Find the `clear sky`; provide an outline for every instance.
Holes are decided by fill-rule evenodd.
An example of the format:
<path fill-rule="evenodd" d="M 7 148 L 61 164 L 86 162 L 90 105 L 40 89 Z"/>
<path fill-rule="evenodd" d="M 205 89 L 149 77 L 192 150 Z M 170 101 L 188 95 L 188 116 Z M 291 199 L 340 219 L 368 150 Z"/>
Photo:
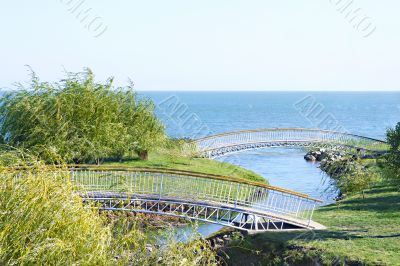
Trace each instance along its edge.
<path fill-rule="evenodd" d="M 0 6 L 0 71 L 0 87 L 10 87 L 13 82 L 28 80 L 26 63 L 33 68 L 43 80 L 55 80 L 61 77 L 64 68 L 69 71 L 79 71 L 86 66 L 92 68 L 99 81 L 113 75 L 119 84 L 125 84 L 129 77 L 134 81 L 138 90 L 400 90 L 400 1 L 396 0 L 295 0 L 167 0 L 121 0 L 117 1 L 103 0 L 17 0 L 2 2 Z"/>

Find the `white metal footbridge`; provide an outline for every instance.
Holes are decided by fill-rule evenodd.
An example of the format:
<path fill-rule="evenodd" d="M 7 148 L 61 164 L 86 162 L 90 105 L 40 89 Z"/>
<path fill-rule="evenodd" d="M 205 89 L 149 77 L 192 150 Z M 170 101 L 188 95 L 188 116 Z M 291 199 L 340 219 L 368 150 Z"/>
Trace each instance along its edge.
<path fill-rule="evenodd" d="M 202 156 L 212 158 L 235 152 L 246 150 L 278 146 L 300 146 L 305 147 L 309 146 L 322 147 L 330 147 L 355 148 L 361 149 L 367 151 L 380 151 L 386 148 L 386 144 L 384 141 L 347 133 L 316 129 L 292 128 L 271 128 L 269 129 L 261 129 L 230 132 L 208 136 L 194 141 L 195 145 L 200 152 Z"/>
<path fill-rule="evenodd" d="M 97 202 L 101 210 L 119 210 L 175 216 L 217 224 L 251 232 L 305 229 L 323 229 L 322 225 L 316 223 L 311 220 L 314 209 L 320 201 L 309 197 L 304 194 L 243 179 L 184 171 L 177 171 L 165 169 L 129 168 L 112 167 L 84 166 L 80 165 L 69 168 L 72 180 L 84 201 Z"/>

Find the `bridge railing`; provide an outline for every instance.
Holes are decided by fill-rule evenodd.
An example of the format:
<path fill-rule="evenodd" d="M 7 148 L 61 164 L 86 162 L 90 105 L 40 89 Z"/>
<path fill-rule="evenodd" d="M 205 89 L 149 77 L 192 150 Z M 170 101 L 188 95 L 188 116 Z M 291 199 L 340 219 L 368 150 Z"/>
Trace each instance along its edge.
<path fill-rule="evenodd" d="M 253 143 L 262 143 L 269 142 L 274 143 L 293 142 L 327 143 L 363 148 L 367 150 L 381 150 L 386 148 L 386 143 L 383 141 L 366 137 L 345 133 L 325 130 L 315 129 L 289 128 L 280 129 L 263 129 L 251 130 L 232 132 L 214 135 L 196 140 L 194 142 L 202 152 L 231 146 Z"/>
<path fill-rule="evenodd" d="M 177 199 L 188 201 L 202 202 L 205 204 L 218 204 L 234 208 L 247 208 L 254 212 L 268 213 L 274 215 L 286 216 L 302 220 L 311 221 L 314 208 L 321 201 L 308 197 L 307 195 L 284 189 L 242 179 L 195 173 L 186 171 L 175 171 L 167 170 L 127 168 L 125 169 L 97 167 L 75 167 L 70 169 L 71 177 L 74 183 L 80 191 L 87 193 L 114 193 L 163 199 Z"/>

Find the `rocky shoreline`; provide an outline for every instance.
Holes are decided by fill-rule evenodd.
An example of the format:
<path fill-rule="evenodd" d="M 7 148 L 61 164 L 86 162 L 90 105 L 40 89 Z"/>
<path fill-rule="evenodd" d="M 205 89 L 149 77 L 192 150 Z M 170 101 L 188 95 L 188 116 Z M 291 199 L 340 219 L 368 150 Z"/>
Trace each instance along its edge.
<path fill-rule="evenodd" d="M 327 149 L 323 148 L 319 148 L 309 151 L 304 155 L 304 159 L 309 162 L 314 162 L 319 163 L 319 168 L 328 175 L 329 175 L 332 180 L 340 180 L 343 175 L 347 174 L 358 167 L 359 167 L 362 172 L 366 172 L 368 171 L 365 166 L 360 166 L 358 160 L 363 159 L 376 159 L 385 156 L 386 152 L 381 152 L 375 151 L 373 152 L 362 149 L 351 150 L 347 149 L 341 149 L 340 147 Z M 340 188 L 336 187 L 338 191 L 338 195 L 333 199 L 338 202 L 346 197 L 346 195 Z"/>
<path fill-rule="evenodd" d="M 316 162 L 320 162 L 322 163 L 330 161 L 340 160 L 346 156 L 346 154 L 343 150 L 337 149 L 330 149 L 330 150 L 322 148 L 317 148 L 319 149 L 312 150 L 308 152 L 307 153 L 304 157 L 305 161 Z"/>
<path fill-rule="evenodd" d="M 325 164 L 325 163 L 349 158 L 356 159 L 375 159 L 383 156 L 388 152 L 381 151 L 369 152 L 363 149 L 357 149 L 354 153 L 346 151 L 345 149 L 335 148 L 328 149 L 322 148 L 317 148 L 310 151 L 304 156 L 305 161 L 316 162 L 321 162 L 321 164 Z"/>

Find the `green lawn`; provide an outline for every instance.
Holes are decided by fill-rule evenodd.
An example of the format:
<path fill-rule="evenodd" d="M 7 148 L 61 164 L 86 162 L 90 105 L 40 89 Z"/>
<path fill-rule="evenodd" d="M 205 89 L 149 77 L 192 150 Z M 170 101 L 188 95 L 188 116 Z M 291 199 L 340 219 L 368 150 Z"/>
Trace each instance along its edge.
<path fill-rule="evenodd" d="M 342 264 L 360 265 L 364 263 L 368 265 L 400 265 L 400 194 L 398 190 L 388 185 L 379 185 L 365 192 L 365 199 L 360 195 L 355 195 L 347 198 L 339 203 L 323 207 L 317 210 L 314 215 L 314 220 L 325 225 L 329 229 L 322 231 L 312 231 L 300 233 L 267 233 L 244 237 L 244 241 L 237 241 L 225 250 L 230 258 L 229 265 L 262 265 L 287 263 L 291 265 L 302 265 L 312 263 L 317 260 L 325 265 Z"/>
<path fill-rule="evenodd" d="M 120 162 L 110 162 L 103 164 L 106 165 L 131 166 L 138 167 L 165 168 L 179 170 L 191 171 L 226 176 L 248 179 L 249 180 L 266 183 L 266 179 L 252 171 L 243 168 L 226 162 L 219 162 L 214 160 L 202 158 L 192 158 L 168 154 L 160 152 L 154 152 L 149 154 L 149 160 L 145 161 L 137 158 L 131 160 Z"/>

